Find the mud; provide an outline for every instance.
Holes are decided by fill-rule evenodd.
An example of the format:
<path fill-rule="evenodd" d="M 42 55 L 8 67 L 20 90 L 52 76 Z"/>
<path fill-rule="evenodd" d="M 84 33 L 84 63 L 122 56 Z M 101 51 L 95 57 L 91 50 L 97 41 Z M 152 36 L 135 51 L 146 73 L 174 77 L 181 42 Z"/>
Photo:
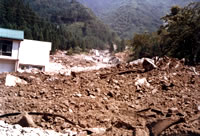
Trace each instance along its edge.
<path fill-rule="evenodd" d="M 36 74 L 30 73 L 9 73 L 24 80 L 28 83 L 26 84 L 19 84 L 14 87 L 6 87 L 5 82 L 6 74 L 0 74 L 0 114 L 19 112 L 40 112 L 57 114 L 63 116 L 77 125 L 73 125 L 58 117 L 32 116 L 34 122 L 38 127 L 55 130 L 59 132 L 63 132 L 68 129 L 79 132 L 87 130 L 87 135 L 98 135 L 88 130 L 92 128 L 105 128 L 105 132 L 103 131 L 100 135 L 110 136 L 113 135 L 134 136 L 147 135 L 161 135 L 165 136 L 174 135 L 200 135 L 200 113 L 199 109 L 200 103 L 200 66 L 192 67 L 186 66 L 176 59 L 164 58 L 156 62 L 157 68 L 147 72 L 143 69 L 142 65 L 119 64 L 115 67 L 85 72 L 74 73 L 77 76 L 65 76 L 61 74 L 50 75 L 40 72 Z M 0 119 L 12 124 L 19 121 L 21 117 L 20 115 Z M 135 84 L 139 79 L 145 79 L 145 82 L 141 84 Z M 167 121 L 167 125 L 160 128 L 159 125 L 164 124 L 161 120 Z M 180 119 L 185 121 L 176 122 Z"/>

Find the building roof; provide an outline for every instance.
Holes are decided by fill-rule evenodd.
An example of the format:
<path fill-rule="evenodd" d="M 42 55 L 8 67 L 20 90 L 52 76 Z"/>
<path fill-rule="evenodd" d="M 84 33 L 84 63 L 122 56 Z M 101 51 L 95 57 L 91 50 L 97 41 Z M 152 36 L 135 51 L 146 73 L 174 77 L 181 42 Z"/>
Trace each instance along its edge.
<path fill-rule="evenodd" d="M 14 30 L 10 29 L 0 28 L 0 38 L 12 39 L 17 40 L 24 40 L 24 31 Z"/>

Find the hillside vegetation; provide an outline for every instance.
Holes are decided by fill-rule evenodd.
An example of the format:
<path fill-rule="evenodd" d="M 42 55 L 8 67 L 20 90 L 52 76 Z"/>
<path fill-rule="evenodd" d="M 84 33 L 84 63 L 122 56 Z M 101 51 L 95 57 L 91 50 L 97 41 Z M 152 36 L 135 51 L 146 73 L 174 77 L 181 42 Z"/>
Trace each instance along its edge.
<path fill-rule="evenodd" d="M 92 11 L 74 0 L 50 0 L 46 1 L 36 0 L 25 0 L 36 13 L 50 21 L 51 23 L 55 23 L 56 25 L 67 33 L 66 37 L 66 41 L 62 47 L 64 49 L 69 49 L 72 43 L 76 45 L 72 47 L 75 48 L 87 49 L 89 48 L 105 49 L 109 43 L 115 42 L 118 40 L 116 34 L 110 30 L 108 26 L 104 25 L 93 13 Z"/>
<path fill-rule="evenodd" d="M 200 62 L 200 22 L 199 24 L 200 18 L 200 2 L 196 2 L 198 3 L 193 3 L 183 8 L 181 8 L 177 6 L 173 6 L 171 9 L 171 13 L 166 15 L 162 18 L 165 23 L 165 24 L 160 27 L 157 32 L 153 33 L 149 33 L 137 34 L 135 36 L 131 41 L 131 44 L 133 48 L 134 54 L 133 52 L 134 59 L 137 59 L 143 57 L 163 56 L 165 55 L 181 59 L 184 58 L 187 64 L 196 64 Z"/>
<path fill-rule="evenodd" d="M 61 39 L 61 37 L 63 32 L 58 30 L 55 25 L 52 24 L 48 22 L 41 18 L 32 11 L 29 7 L 29 6 L 24 4 L 22 0 L 0 0 L 0 27 L 12 29 L 23 30 L 25 33 L 25 38 L 30 39 L 45 41 L 49 41 L 53 42 L 53 50 L 54 50 L 59 47 L 59 42 Z"/>
<path fill-rule="evenodd" d="M 151 32 L 156 31 L 162 23 L 163 22 L 159 19 L 166 14 L 173 5 L 178 5 L 183 6 L 191 2 L 192 1 L 200 1 L 198 0 L 164 0 L 166 1 L 156 0 L 78 0 L 86 6 L 92 9 L 96 14 L 96 15 L 102 19 L 102 21 L 109 25 L 114 31 L 118 33 L 118 35 L 124 38 L 132 38 L 132 37 L 134 33 Z"/>
<path fill-rule="evenodd" d="M 99 20 L 96 17 L 92 12 L 92 11 L 86 8 L 79 3 L 75 1 L 67 0 L 58 0 L 60 1 L 52 0 L 44 1 L 38 0 L 0 0 L 0 19 L 3 21 L 0 21 L 0 27 L 15 29 L 24 30 L 25 32 L 25 38 L 30 39 L 49 41 L 53 42 L 53 52 L 57 49 L 67 50 L 68 49 L 79 51 L 84 51 L 88 49 L 94 48 L 101 49 L 109 48 L 108 44 L 114 42 L 115 42 L 119 39 L 114 32 L 110 31 L 110 29 Z"/>

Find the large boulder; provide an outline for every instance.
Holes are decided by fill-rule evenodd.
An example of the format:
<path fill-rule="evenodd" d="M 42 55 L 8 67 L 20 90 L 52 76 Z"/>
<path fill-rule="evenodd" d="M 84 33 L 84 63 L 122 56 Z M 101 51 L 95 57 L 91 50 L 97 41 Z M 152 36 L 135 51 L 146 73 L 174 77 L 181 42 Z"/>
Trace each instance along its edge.
<path fill-rule="evenodd" d="M 12 75 L 8 74 L 6 77 L 5 86 L 10 86 L 8 87 L 15 86 L 17 85 L 15 84 L 27 84 L 27 82 L 25 80 L 21 79 L 18 77 L 16 77 Z"/>

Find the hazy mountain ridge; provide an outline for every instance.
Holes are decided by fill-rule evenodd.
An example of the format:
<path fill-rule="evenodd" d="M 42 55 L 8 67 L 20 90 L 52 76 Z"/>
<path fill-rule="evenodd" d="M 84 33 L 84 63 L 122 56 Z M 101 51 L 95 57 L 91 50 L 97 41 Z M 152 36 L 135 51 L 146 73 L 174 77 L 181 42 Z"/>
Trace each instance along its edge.
<path fill-rule="evenodd" d="M 156 30 L 162 23 L 163 22 L 159 19 L 163 16 L 169 11 L 170 7 L 174 5 L 178 5 L 183 6 L 193 1 L 200 1 L 200 0 L 168 0 L 164 1 L 152 0 L 101 0 L 77 0 L 86 6 L 92 9 L 95 13 L 101 20 L 107 24 L 122 37 L 129 38 L 133 37 L 133 33 L 138 33 L 142 32 L 147 31 L 151 32 Z"/>

